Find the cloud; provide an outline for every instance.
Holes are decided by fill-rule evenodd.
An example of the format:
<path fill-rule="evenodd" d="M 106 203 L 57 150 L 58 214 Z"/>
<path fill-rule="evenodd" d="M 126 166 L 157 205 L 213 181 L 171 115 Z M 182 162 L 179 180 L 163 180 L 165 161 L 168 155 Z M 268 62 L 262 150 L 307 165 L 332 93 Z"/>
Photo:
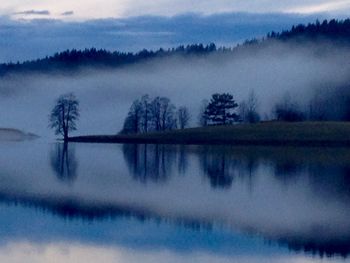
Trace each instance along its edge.
<path fill-rule="evenodd" d="M 343 10 L 349 7 L 350 5 L 350 1 L 348 0 L 339 0 L 341 1 L 337 1 L 322 3 L 320 3 L 308 5 L 304 5 L 292 8 L 286 11 L 289 11 L 287 12 L 306 13 L 326 12 L 327 12 Z"/>
<path fill-rule="evenodd" d="M 66 11 L 62 13 L 61 12 L 61 16 L 70 16 L 74 15 L 74 11 Z"/>
<path fill-rule="evenodd" d="M 50 15 L 50 11 L 48 10 L 25 10 L 27 11 L 23 11 L 14 13 L 16 15 Z"/>
<path fill-rule="evenodd" d="M 135 0 L 89 0 L 83 1 L 59 0 L 47 0 L 43 1 L 33 0 L 12 0 L 10 1 L 0 1 L 0 14 L 10 14 L 19 10 L 51 10 L 53 18 L 60 18 L 62 13 L 68 10 L 79 10 L 78 14 L 74 15 L 74 19 L 84 20 L 93 19 L 101 19 L 111 17 L 118 18 L 135 16 L 152 15 L 173 16 L 185 13 L 196 13 L 208 15 L 216 14 L 224 12 L 247 12 L 260 13 L 283 12 L 294 12 L 313 13 L 321 11 L 335 14 L 340 13 L 347 14 L 350 9 L 350 2 L 347 0 L 253 0 L 218 0 L 214 1 L 210 0 L 155 0 L 151 1 Z M 323 8 L 308 8 L 320 6 Z"/>

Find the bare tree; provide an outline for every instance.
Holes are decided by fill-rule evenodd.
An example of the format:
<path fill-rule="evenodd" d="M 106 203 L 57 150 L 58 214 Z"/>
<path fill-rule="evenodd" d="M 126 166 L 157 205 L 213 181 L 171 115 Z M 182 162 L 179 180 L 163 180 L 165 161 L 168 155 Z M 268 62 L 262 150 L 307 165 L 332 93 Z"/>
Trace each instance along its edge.
<path fill-rule="evenodd" d="M 132 133 L 139 133 L 141 132 L 146 133 L 149 131 L 163 131 L 172 129 L 176 128 L 176 116 L 175 112 L 176 108 L 171 102 L 169 98 L 163 97 L 157 97 L 150 101 L 149 95 L 145 95 L 139 100 L 135 100 L 130 108 L 129 112 L 124 122 L 124 126 L 121 132 L 125 134 Z"/>
<path fill-rule="evenodd" d="M 160 131 L 161 129 L 161 102 L 160 97 L 155 97 L 151 103 L 151 107 L 152 121 L 154 125 L 154 129 L 157 131 Z"/>
<path fill-rule="evenodd" d="M 139 133 L 141 130 L 141 126 L 142 108 L 142 104 L 139 100 L 135 100 L 132 104 L 129 110 L 127 118 L 125 119 L 123 128 L 122 133 Z"/>
<path fill-rule="evenodd" d="M 258 100 L 255 94 L 254 90 L 252 90 L 249 95 L 247 100 L 240 103 L 239 108 L 239 112 L 240 118 L 243 122 L 254 123 L 260 121 L 260 117 L 257 110 L 258 106 Z"/>
<path fill-rule="evenodd" d="M 147 94 L 143 96 L 142 95 L 141 101 L 142 113 L 142 117 L 141 119 L 143 132 L 147 133 L 150 127 L 151 113 L 151 105 L 149 96 Z"/>
<path fill-rule="evenodd" d="M 179 108 L 177 112 L 177 117 L 180 129 L 185 129 L 183 128 L 187 127 L 190 119 L 190 114 L 188 108 L 184 106 L 183 106 Z"/>
<path fill-rule="evenodd" d="M 161 130 L 168 130 L 176 128 L 175 109 L 176 109 L 174 105 L 171 103 L 169 98 L 163 97 L 160 99 L 161 103 Z"/>
<path fill-rule="evenodd" d="M 204 99 L 205 100 L 202 100 L 199 113 L 198 120 L 199 125 L 203 127 L 208 125 L 208 117 L 206 113 L 206 109 L 209 103 L 208 100 Z"/>
<path fill-rule="evenodd" d="M 154 125 L 155 130 L 158 131 L 162 131 L 172 129 L 176 127 L 175 112 L 175 106 L 171 103 L 169 98 L 164 97 L 157 97 L 152 101 L 151 106 L 152 118 Z"/>
<path fill-rule="evenodd" d="M 62 95 L 57 99 L 56 104 L 52 110 L 49 119 L 49 127 L 55 130 L 55 135 L 63 135 L 64 141 L 68 141 L 69 132 L 76 130 L 76 122 L 79 118 L 80 114 L 79 113 L 79 103 L 74 94 L 72 93 Z"/>

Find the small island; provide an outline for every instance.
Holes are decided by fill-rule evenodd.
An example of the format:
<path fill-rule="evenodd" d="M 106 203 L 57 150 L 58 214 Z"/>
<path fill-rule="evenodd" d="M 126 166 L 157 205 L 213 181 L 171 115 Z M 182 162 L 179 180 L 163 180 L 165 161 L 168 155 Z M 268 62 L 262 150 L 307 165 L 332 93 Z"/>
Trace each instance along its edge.
<path fill-rule="evenodd" d="M 9 128 L 0 128 L 0 141 L 17 141 L 32 140 L 38 138 L 38 136 L 32 133 L 27 133 L 23 131 L 17 129 Z"/>

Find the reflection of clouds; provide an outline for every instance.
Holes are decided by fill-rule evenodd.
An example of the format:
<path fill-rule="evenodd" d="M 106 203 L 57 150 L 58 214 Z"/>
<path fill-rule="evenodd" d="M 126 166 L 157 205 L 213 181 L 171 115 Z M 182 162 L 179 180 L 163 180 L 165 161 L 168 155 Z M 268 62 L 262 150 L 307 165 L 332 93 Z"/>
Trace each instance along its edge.
<path fill-rule="evenodd" d="M 176 146 L 138 146 L 74 144 L 79 164 L 78 174 L 72 186 L 58 182 L 47 154 L 47 144 L 29 143 L 2 145 L 0 197 L 2 202 L 18 203 L 41 208 L 51 212 L 71 215 L 80 218 L 81 214 L 89 216 L 93 219 L 102 214 L 105 218 L 113 211 L 120 212 L 121 207 L 132 215 L 139 215 L 143 218 L 155 218 L 178 222 L 179 220 L 207 224 L 224 224 L 236 229 L 258 233 L 267 238 L 293 244 L 297 239 L 296 248 L 301 244 L 313 243 L 319 246 L 326 246 L 330 243 L 346 242 L 346 250 L 350 251 L 348 243 L 350 236 L 350 223 L 349 196 L 347 192 L 341 193 L 342 188 L 348 188 L 349 183 L 343 180 L 343 169 L 334 169 L 349 161 L 350 151 L 346 150 L 322 149 L 322 157 L 317 153 L 317 149 L 302 150 L 249 147 L 251 148 L 235 147 L 227 148 L 226 153 L 222 147 L 208 149 L 204 154 L 211 170 L 222 157 L 226 160 L 224 172 L 233 171 L 234 179 L 230 187 L 223 191 L 219 188 L 214 190 L 203 177 L 207 176 L 202 163 L 198 161 L 200 147 L 191 146 L 177 150 Z M 292 171 L 287 178 L 281 178 L 280 174 L 276 173 L 275 164 L 279 163 L 283 164 L 287 161 L 298 166 L 309 164 L 310 169 L 291 169 L 282 165 L 283 170 Z M 140 184 L 138 180 L 150 180 L 156 183 L 160 180 L 165 183 Z M 187 160 L 187 164 L 179 167 L 178 162 Z M 330 165 L 324 169 L 319 163 Z M 313 165 L 322 169 L 312 169 Z"/>
<path fill-rule="evenodd" d="M 10 243 L 0 248 L 0 262 L 13 263 L 21 262 L 32 263 L 46 263 L 50 262 L 59 263 L 78 263 L 76 262 L 93 263 L 99 262 L 108 263 L 152 263 L 156 262 L 171 263 L 212 263 L 227 263 L 231 262 L 250 263 L 302 263 L 335 262 L 344 262 L 344 260 L 337 258 L 324 260 L 307 256 L 293 255 L 275 255 L 272 257 L 261 255 L 251 255 L 223 256 L 205 252 L 185 253 L 163 250 L 151 250 L 147 251 L 141 250 L 127 249 L 119 247 L 110 247 L 96 246 L 87 244 L 71 243 L 64 242 L 60 243 L 41 244 L 29 243 L 24 241 Z"/>

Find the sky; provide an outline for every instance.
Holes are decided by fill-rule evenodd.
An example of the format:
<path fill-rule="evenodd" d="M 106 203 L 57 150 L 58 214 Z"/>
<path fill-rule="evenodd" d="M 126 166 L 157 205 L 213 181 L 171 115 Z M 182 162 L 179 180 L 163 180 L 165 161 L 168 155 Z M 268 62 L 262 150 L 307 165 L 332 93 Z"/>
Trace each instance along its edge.
<path fill-rule="evenodd" d="M 268 32 L 288 29 L 294 24 L 314 22 L 316 19 L 345 18 L 350 10 L 350 0 L 221 0 L 155 0 L 151 1 L 131 0 L 59 0 L 13 0 L 11 1 L 0 1 L 0 63 L 23 61 L 49 56 L 55 53 L 69 49 L 81 49 L 94 47 L 103 49 L 135 52 L 144 49 L 157 49 L 197 43 L 209 44 L 213 42 L 220 46 L 233 46 L 248 39 L 264 37 Z"/>
<path fill-rule="evenodd" d="M 225 12 L 241 12 L 264 13 L 278 12 L 285 13 L 302 13 L 306 14 L 322 12 L 341 13 L 347 13 L 350 9 L 350 0 L 214 0 L 155 0 L 151 1 L 137 0 L 74 0 L 76 1 L 68 0 L 12 0 L 10 1 L 1 1 L 0 6 L 0 14 L 10 16 L 17 18 L 40 17 L 44 17 L 66 19 L 91 19 L 117 17 L 117 18 L 144 15 L 154 15 L 171 16 L 191 12 L 204 14 L 208 15 Z"/>

